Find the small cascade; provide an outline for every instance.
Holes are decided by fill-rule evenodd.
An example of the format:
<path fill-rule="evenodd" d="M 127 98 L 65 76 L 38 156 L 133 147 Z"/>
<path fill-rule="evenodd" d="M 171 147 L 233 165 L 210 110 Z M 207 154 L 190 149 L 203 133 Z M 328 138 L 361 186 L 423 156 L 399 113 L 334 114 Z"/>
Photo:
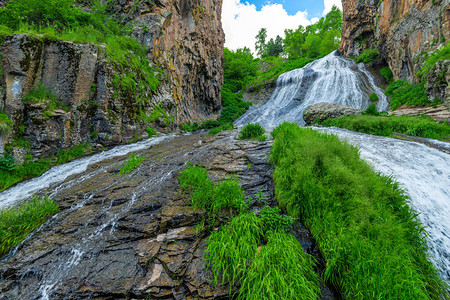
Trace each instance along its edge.
<path fill-rule="evenodd" d="M 128 145 L 124 145 L 115 147 L 110 150 L 99 153 L 79 159 L 73 161 L 63 165 L 59 165 L 52 168 L 39 177 L 21 183 L 0 193 L 0 209 L 9 207 L 20 201 L 24 200 L 44 189 L 62 182 L 70 176 L 82 173 L 91 165 L 104 160 L 125 155 L 129 153 L 149 148 L 153 145 L 157 144 L 166 139 L 171 138 L 171 136 L 162 136 L 149 139 L 136 143 Z M 99 174 L 95 172 L 87 175 L 86 176 L 92 177 Z M 79 182 L 88 178 L 77 178 L 74 182 Z M 55 193 L 60 187 L 55 187 Z"/>
<path fill-rule="evenodd" d="M 376 106 L 379 111 L 386 110 L 388 106 L 388 101 L 382 90 L 376 86 L 373 76 L 367 71 L 362 63 L 358 64 L 351 60 L 341 56 L 335 51 L 325 57 L 309 64 L 302 68 L 285 73 L 279 76 L 276 89 L 269 100 L 258 108 L 250 108 L 248 112 L 236 121 L 236 125 L 244 125 L 248 123 L 258 123 L 268 129 L 274 128 L 284 121 L 293 122 L 304 126 L 303 113 L 311 104 L 326 102 L 345 105 L 362 110 L 366 109 L 370 103 L 370 94 L 376 93 L 379 99 Z"/>

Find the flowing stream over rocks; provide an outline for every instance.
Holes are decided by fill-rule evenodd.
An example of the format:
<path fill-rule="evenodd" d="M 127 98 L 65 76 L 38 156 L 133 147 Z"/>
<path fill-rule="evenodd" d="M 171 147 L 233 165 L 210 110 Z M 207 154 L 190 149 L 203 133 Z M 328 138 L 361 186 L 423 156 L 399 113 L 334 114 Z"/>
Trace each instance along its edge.
<path fill-rule="evenodd" d="M 303 68 L 294 70 L 280 75 L 277 81 L 277 87 L 269 100 L 260 106 L 252 108 L 235 122 L 239 126 L 249 123 L 258 123 L 269 129 L 273 129 L 284 121 L 294 122 L 304 126 L 303 113 L 306 108 L 313 104 L 323 102 L 340 104 L 363 110 L 370 105 L 370 94 L 375 93 L 379 99 L 376 106 L 379 111 L 386 110 L 388 106 L 387 99 L 383 92 L 375 83 L 373 76 L 367 71 L 362 63 L 358 64 L 351 60 L 341 56 L 335 51 L 328 55 L 307 65 Z"/>
<path fill-rule="evenodd" d="M 369 135 L 336 128 L 320 128 L 319 131 L 335 134 L 341 138 L 347 140 L 360 148 L 362 158 L 372 164 L 375 170 L 387 175 L 392 175 L 403 187 L 410 198 L 410 204 L 419 214 L 419 219 L 426 227 L 428 234 L 427 239 L 430 250 L 430 255 L 443 279 L 450 283 L 450 144 L 443 142 L 427 139 L 416 139 L 435 148 L 414 142 L 390 138 Z M 254 122 L 258 123 L 270 131 L 280 124 L 285 121 L 297 123 L 303 125 L 303 111 L 311 104 L 323 102 L 341 104 L 364 110 L 368 105 L 370 93 L 374 92 L 380 97 L 377 106 L 377 110 L 384 110 L 389 106 L 381 89 L 375 86 L 373 78 L 364 68 L 363 64 L 356 65 L 353 61 L 339 56 L 337 52 L 333 53 L 302 68 L 284 74 L 279 77 L 276 90 L 268 101 L 255 109 L 251 109 L 236 121 L 237 125 L 242 126 L 249 122 Z"/>
<path fill-rule="evenodd" d="M 59 205 L 61 211 L 51 218 L 0 261 L 0 299 L 83 299 L 87 298 L 116 299 L 198 299 L 229 299 L 229 286 L 220 286 L 216 288 L 211 285 L 212 276 L 204 265 L 203 254 L 207 232 L 196 230 L 203 220 L 204 212 L 192 210 L 189 202 L 180 190 L 177 180 L 178 173 L 190 161 L 197 164 L 203 164 L 214 181 L 230 175 L 237 175 L 246 194 L 252 198 L 253 209 L 258 209 L 257 195 L 259 191 L 264 193 L 263 203 L 274 206 L 272 172 L 268 159 L 271 142 L 240 141 L 235 139 L 236 131 L 230 131 L 214 136 L 196 134 L 155 139 L 131 146 L 127 151 L 119 147 L 103 154 L 103 159 L 94 156 L 80 159 L 59 167 L 65 170 L 82 170 L 56 178 L 49 184 L 43 184 L 38 177 L 30 182 L 35 186 L 42 186 L 30 192 L 21 193 L 21 189 L 6 191 L 16 196 L 8 205 L 27 197 L 27 193 L 50 194 Z M 297 224 L 292 231 L 306 251 L 314 255 L 320 263 L 317 271 L 322 272 L 325 263 L 311 235 L 301 224 Z M 118 170 L 128 157 L 123 155 L 130 150 L 146 158 L 143 164 L 129 174 L 119 175 Z M 323 299 L 340 299 L 333 289 L 322 286 Z M 50 177 L 58 176 L 64 172 L 49 170 Z"/>

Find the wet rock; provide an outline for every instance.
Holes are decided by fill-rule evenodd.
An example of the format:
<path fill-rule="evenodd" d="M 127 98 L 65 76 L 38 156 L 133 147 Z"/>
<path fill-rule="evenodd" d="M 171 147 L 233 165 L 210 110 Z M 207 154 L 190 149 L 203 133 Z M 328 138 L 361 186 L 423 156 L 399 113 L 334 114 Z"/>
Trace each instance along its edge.
<path fill-rule="evenodd" d="M 337 118 L 342 116 L 355 115 L 361 115 L 361 111 L 357 109 L 343 105 L 338 104 L 326 103 L 318 103 L 310 106 L 305 110 L 303 114 L 303 118 L 308 126 L 316 122 L 320 122 L 330 118 Z"/>

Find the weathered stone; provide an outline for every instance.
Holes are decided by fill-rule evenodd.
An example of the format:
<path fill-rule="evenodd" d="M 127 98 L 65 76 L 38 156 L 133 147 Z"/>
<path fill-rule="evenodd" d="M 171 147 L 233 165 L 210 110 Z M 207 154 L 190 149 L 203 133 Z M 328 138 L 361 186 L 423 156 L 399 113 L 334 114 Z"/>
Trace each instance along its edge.
<path fill-rule="evenodd" d="M 405 0 L 398 1 L 394 0 L 368 0 L 364 1 L 356 0 L 343 0 L 343 27 L 340 51 L 346 56 L 358 56 L 365 49 L 374 48 L 378 49 L 381 55 L 387 62 L 393 73 L 395 80 L 400 79 L 416 82 L 422 81 L 417 74 L 422 67 L 427 56 L 445 44 L 450 38 L 450 3 L 446 0 L 438 0 L 434 1 L 424 0 L 417 1 Z M 433 78 L 428 78 L 429 82 L 427 91 L 431 100 L 436 97 L 446 102 L 450 94 L 446 93 L 446 87 L 450 81 L 444 77 L 442 83 L 437 84 Z M 435 69 L 432 73 L 441 74 L 442 70 L 437 73 Z M 450 109 L 450 100 L 447 105 Z M 436 76 L 431 73 L 431 77 Z"/>
<path fill-rule="evenodd" d="M 355 115 L 360 115 L 361 111 L 357 109 L 343 105 L 338 104 L 326 103 L 318 103 L 310 106 L 303 112 L 303 117 L 307 125 L 310 125 L 316 122 L 321 122 L 327 119 L 333 118 L 337 118 L 342 116 Z"/>

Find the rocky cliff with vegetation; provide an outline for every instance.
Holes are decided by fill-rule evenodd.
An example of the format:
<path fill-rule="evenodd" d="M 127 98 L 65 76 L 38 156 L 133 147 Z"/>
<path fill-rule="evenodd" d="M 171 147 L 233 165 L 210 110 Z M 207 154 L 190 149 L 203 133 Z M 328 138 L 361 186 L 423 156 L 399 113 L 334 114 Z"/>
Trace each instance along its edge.
<path fill-rule="evenodd" d="M 165 131 L 187 121 L 208 118 L 220 110 L 223 75 L 222 65 L 224 36 L 221 24 L 221 11 L 222 1 L 169 0 L 165 1 L 144 1 L 118 0 L 102 2 L 64 1 L 57 8 L 54 1 L 16 0 L 0 3 L 1 38 L 0 111 L 5 116 L 0 148 L 5 148 L 20 160 L 27 152 L 35 158 L 48 157 L 63 149 L 88 142 L 104 146 L 109 146 L 132 141 L 154 132 L 152 128 Z"/>
<path fill-rule="evenodd" d="M 450 108 L 450 90 L 448 86 L 450 79 L 450 71 L 449 48 L 447 42 L 450 37 L 450 6 L 448 1 L 442 0 L 425 0 L 415 1 L 403 0 L 399 1 L 395 0 L 343 0 L 343 27 L 340 51 L 349 57 L 359 56 L 364 50 L 373 49 L 378 50 L 380 56 L 385 59 L 392 72 L 394 80 L 402 79 L 417 83 L 426 81 L 425 86 L 429 100 L 439 99 L 445 102 Z"/>

